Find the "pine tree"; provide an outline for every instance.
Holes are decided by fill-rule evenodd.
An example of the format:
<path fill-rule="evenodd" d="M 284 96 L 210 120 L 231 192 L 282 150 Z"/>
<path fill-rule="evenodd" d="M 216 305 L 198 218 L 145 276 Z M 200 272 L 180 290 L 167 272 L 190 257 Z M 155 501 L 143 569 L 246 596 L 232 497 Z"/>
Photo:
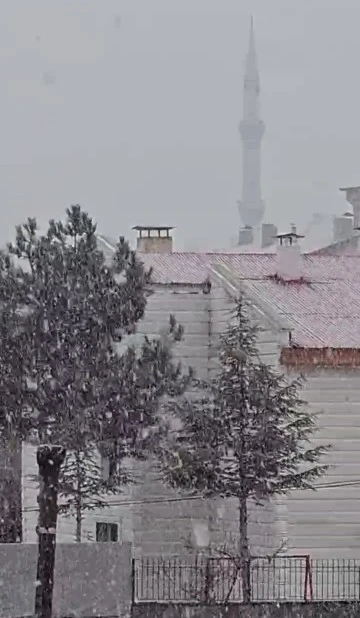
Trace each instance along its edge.
<path fill-rule="evenodd" d="M 23 395 L 26 385 L 22 370 L 23 358 L 23 339 L 18 330 L 18 317 L 16 313 L 16 304 L 11 299 L 2 309 L 0 315 L 0 337 L 1 341 L 0 352 L 0 493 L 0 543 L 12 543 L 21 541 L 22 537 L 21 480 L 21 460 L 22 440 L 29 427 L 29 422 L 24 405 Z M 2 281 L 0 277 L 0 298 L 3 298 L 12 287 L 12 274 L 11 270 L 8 277 Z M 0 255 L 0 270 L 8 261 L 4 255 Z"/>
<path fill-rule="evenodd" d="M 234 318 L 221 338 L 219 374 L 209 383 L 201 385 L 199 396 L 180 400 L 177 411 L 182 421 L 182 429 L 172 445 L 164 451 L 163 461 L 166 479 L 173 485 L 189 491 L 200 492 L 205 496 L 231 497 L 237 499 L 239 510 L 239 552 L 244 602 L 251 601 L 249 536 L 248 531 L 248 508 L 250 499 L 261 505 L 276 494 L 285 494 L 294 489 L 314 488 L 314 481 L 324 474 L 326 466 L 320 462 L 328 447 L 312 447 L 309 441 L 316 428 L 316 419 L 306 411 L 305 403 L 298 394 L 304 383 L 301 378 L 289 381 L 275 369 L 261 361 L 257 345 L 257 328 L 251 324 L 248 307 L 244 298 L 240 298 L 237 304 Z"/>
<path fill-rule="evenodd" d="M 0 259 L 0 294 L 2 305 L 0 328 L 4 331 L 6 346 L 0 352 L 0 382 L 6 397 L 0 404 L 0 432 L 11 426 L 21 438 L 32 438 L 41 443 L 60 444 L 67 449 L 68 456 L 60 478 L 64 512 L 75 513 L 77 524 L 77 539 L 81 539 L 81 523 L 84 511 L 107 504 L 104 497 L 113 493 L 127 479 L 121 463 L 130 452 L 143 447 L 140 437 L 146 425 L 155 426 L 154 418 L 160 396 L 170 389 L 171 380 L 182 382 L 181 376 L 172 365 L 170 355 L 165 358 L 155 342 L 146 339 L 141 356 L 131 347 L 121 356 L 117 348 L 127 335 L 135 332 L 137 323 L 144 315 L 150 273 L 146 272 L 125 240 L 120 238 L 113 261 L 109 265 L 97 245 L 95 223 L 78 205 L 68 209 L 65 223 L 50 221 L 46 234 L 40 234 L 34 218 L 16 229 L 16 241 Z M 113 440 L 119 447 L 111 451 L 113 469 L 110 482 L 103 482 L 98 466 L 97 451 L 116 429 Z M 160 363 L 161 367 L 157 376 L 161 381 L 149 397 L 145 386 L 152 380 Z M 14 372 L 2 365 L 7 359 Z M 153 404 L 151 409 L 144 405 L 149 402 Z"/>

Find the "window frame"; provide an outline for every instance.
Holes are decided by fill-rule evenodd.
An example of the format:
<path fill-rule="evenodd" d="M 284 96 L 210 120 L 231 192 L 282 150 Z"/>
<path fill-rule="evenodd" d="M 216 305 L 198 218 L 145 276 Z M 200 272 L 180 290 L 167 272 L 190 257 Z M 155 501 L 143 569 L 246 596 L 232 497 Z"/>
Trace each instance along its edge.
<path fill-rule="evenodd" d="M 108 542 L 113 543 L 120 542 L 120 527 L 119 522 L 113 521 L 109 521 L 99 520 L 95 522 L 95 536 L 96 542 L 101 543 Z M 106 534 L 101 534 L 101 527 L 106 530 Z M 98 538 L 102 536 L 104 538 Z"/>

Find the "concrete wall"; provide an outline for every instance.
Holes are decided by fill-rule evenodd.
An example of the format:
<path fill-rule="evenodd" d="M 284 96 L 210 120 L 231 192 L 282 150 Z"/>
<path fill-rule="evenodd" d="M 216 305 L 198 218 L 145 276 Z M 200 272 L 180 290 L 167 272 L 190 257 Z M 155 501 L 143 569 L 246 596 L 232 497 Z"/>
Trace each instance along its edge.
<path fill-rule="evenodd" d="M 134 605 L 132 608 L 132 618 L 241 618 L 240 617 L 253 618 L 357 618 L 360 612 L 360 608 L 357 603 L 312 603 L 306 604 L 302 603 L 264 604 L 255 604 L 251 606 L 246 606 L 235 604 L 231 604 L 224 606 L 203 607 L 183 604 L 174 605 L 160 604 L 146 604 Z"/>
<path fill-rule="evenodd" d="M 115 545 L 106 543 L 93 545 L 58 545 L 56 549 L 56 558 L 54 582 L 53 612 L 54 618 L 62 616 L 127 616 L 130 611 L 132 589 L 131 578 L 131 545 Z M 33 544 L 0 545 L 0 614 L 2 618 L 14 618 L 33 615 L 36 585 L 37 557 L 37 546 Z"/>
<path fill-rule="evenodd" d="M 166 253 L 164 254 L 172 253 L 173 241 L 171 236 L 143 236 L 137 238 L 137 251 L 147 253 Z"/>
<path fill-rule="evenodd" d="M 307 381 L 303 395 L 308 404 L 309 412 L 318 415 L 319 430 L 312 443 L 318 445 L 333 444 L 325 460 L 330 467 L 325 477 L 318 481 L 319 488 L 316 492 L 310 491 L 295 492 L 289 497 L 287 506 L 289 550 L 296 553 L 310 553 L 315 558 L 358 558 L 360 554 L 360 523 L 359 519 L 360 507 L 360 370 L 356 368 L 348 371 L 332 369 L 315 371 L 307 375 Z"/>

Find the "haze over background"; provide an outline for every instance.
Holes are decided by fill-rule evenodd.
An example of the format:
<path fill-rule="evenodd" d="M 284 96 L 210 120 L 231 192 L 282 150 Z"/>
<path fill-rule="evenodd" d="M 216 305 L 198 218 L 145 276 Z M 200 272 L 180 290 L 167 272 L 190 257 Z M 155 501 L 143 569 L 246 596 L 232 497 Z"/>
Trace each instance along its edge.
<path fill-rule="evenodd" d="M 240 224 L 236 201 L 241 195 L 241 142 L 237 127 L 242 115 L 243 70 L 248 41 L 250 16 L 253 12 L 261 81 L 261 109 L 266 128 L 262 151 L 263 195 L 268 204 L 265 219 L 287 227 L 291 220 L 304 228 L 314 212 L 340 214 L 346 210 L 345 196 L 337 194 L 339 185 L 360 184 L 360 144 L 358 59 L 360 55 L 360 3 L 356 0 L 234 0 L 75 0 L 13 0 L 3 3 L 0 28 L 1 118 L 0 166 L 1 244 L 10 238 L 13 226 L 32 214 L 45 224 L 50 217 L 60 217 L 69 204 L 80 203 L 98 222 L 99 232 L 114 237 L 124 234 L 131 238 L 131 225 L 148 223 L 177 226 L 175 248 L 226 248 Z"/>

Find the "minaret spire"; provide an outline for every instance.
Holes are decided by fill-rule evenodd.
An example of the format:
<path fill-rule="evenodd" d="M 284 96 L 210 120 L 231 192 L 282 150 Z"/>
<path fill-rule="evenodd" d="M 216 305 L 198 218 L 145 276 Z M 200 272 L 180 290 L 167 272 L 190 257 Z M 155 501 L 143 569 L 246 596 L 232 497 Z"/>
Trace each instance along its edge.
<path fill-rule="evenodd" d="M 250 28 L 249 48 L 247 54 L 246 60 L 245 77 L 245 81 L 246 78 L 255 80 L 259 83 L 259 76 L 257 62 L 257 57 L 255 43 L 254 26 L 253 17 L 251 17 Z"/>
<path fill-rule="evenodd" d="M 256 52 L 253 17 L 251 17 L 249 46 L 246 58 L 245 69 L 243 99 L 243 118 L 239 127 L 243 145 L 243 178 L 242 199 L 239 203 L 239 212 L 244 226 L 254 228 L 260 225 L 265 211 L 265 206 L 261 196 L 261 141 L 265 130 L 265 126 L 260 117 L 259 101 L 260 87 L 260 82 Z"/>

